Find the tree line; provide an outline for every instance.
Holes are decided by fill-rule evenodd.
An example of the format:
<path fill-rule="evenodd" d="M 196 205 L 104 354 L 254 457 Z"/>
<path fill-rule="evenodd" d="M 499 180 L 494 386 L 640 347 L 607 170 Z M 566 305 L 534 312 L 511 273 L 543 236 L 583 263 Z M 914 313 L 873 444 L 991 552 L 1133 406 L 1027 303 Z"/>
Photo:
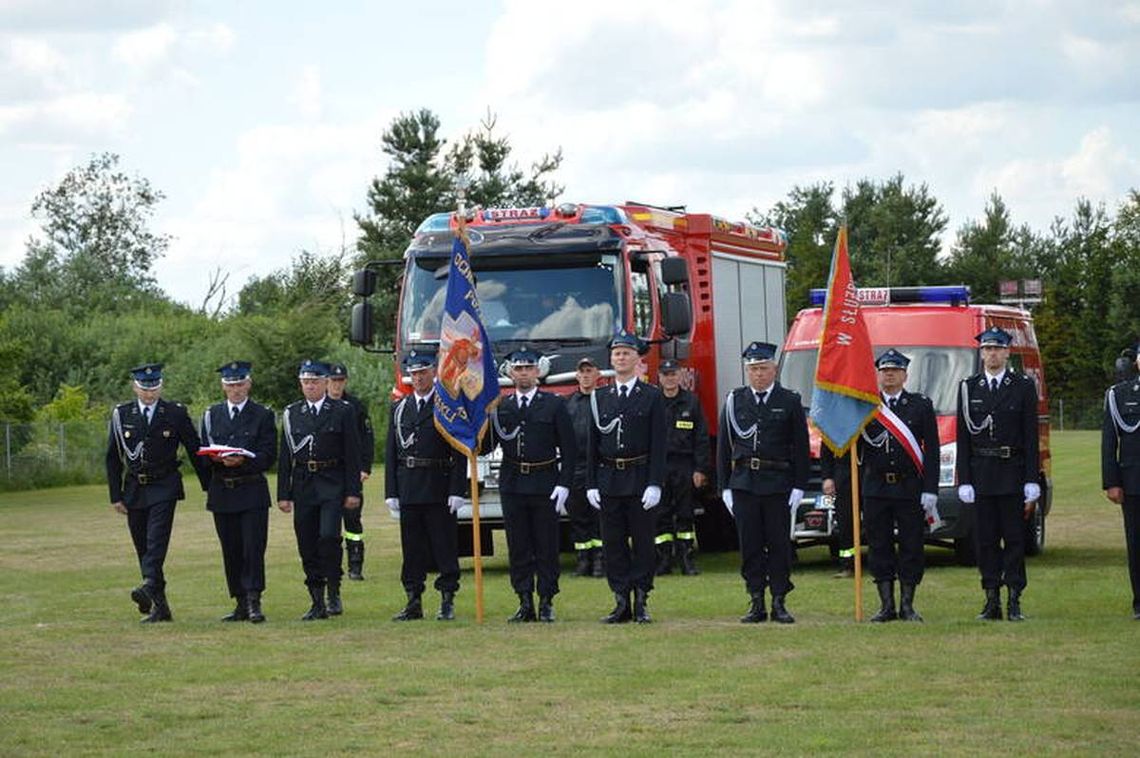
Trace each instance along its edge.
<path fill-rule="evenodd" d="M 389 165 L 363 189 L 364 208 L 356 213 L 357 239 L 337 250 L 299 250 L 288 266 L 250 279 L 232 298 L 224 299 L 225 272 L 213 272 L 209 294 L 198 307 L 175 302 L 156 284 L 155 273 L 172 239 L 152 229 L 154 213 L 165 196 L 145 178 L 125 172 L 117 154 L 98 154 L 32 199 L 31 210 L 40 230 L 27 241 L 24 259 L 10 270 L 0 269 L 0 376 L 0 421 L 103 419 L 110 405 L 130 397 L 127 368 L 158 360 L 167 365 L 167 396 L 201 409 L 220 398 L 215 367 L 235 357 L 254 361 L 255 397 L 277 409 L 297 398 L 296 365 L 305 356 L 343 362 L 350 368 L 350 389 L 372 401 L 374 411 L 391 390 L 391 363 L 348 345 L 349 274 L 369 260 L 400 258 L 417 225 L 430 214 L 455 208 L 457 178 L 465 179 L 468 202 L 489 207 L 542 205 L 563 193 L 555 178 L 563 157 L 557 148 L 522 169 L 493 114 L 449 143 L 435 114 L 427 109 L 399 115 L 379 137 Z M 770 209 L 753 209 L 749 221 L 781 227 L 788 235 L 788 313 L 807 306 L 807 289 L 824 286 L 837 227 L 847 222 L 854 275 L 861 286 L 960 283 L 970 285 L 976 302 L 996 302 L 1000 280 L 1035 278 L 1044 282 L 1044 300 L 1034 311 L 1052 393 L 1070 398 L 1095 400 L 1111 380 L 1114 357 L 1136 340 L 1140 311 L 1140 192 L 1132 190 L 1116 209 L 1079 199 L 1043 233 L 1018 223 L 999 194 L 990 196 L 982 219 L 968 221 L 957 230 L 947 256 L 941 254 L 949 220 L 927 185 L 910 183 L 900 174 L 882 179 L 867 178 L 839 189 L 829 181 L 795 187 Z M 400 271 L 390 266 L 380 271 L 376 326 L 382 342 L 393 338 Z"/>

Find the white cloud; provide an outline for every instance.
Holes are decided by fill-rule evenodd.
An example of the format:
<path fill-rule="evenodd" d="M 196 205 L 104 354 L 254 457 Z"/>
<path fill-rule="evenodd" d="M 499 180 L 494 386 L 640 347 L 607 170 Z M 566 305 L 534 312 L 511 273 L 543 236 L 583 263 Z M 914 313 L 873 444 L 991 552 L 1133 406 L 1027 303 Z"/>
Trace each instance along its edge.
<path fill-rule="evenodd" d="M 317 118 L 321 115 L 322 105 L 322 92 L 319 66 L 310 64 L 303 67 L 297 82 L 289 99 L 290 103 L 296 106 L 301 115 L 307 119 Z"/>
<path fill-rule="evenodd" d="M 230 53 L 236 42 L 237 36 L 234 30 L 229 25 L 219 22 L 209 24 L 191 29 L 186 35 L 186 41 L 189 48 L 196 52 L 206 51 L 219 54 Z"/>
<path fill-rule="evenodd" d="M 178 39 L 178 35 L 171 24 L 165 22 L 145 29 L 129 32 L 120 36 L 115 42 L 112 49 L 113 56 L 118 60 L 136 69 L 150 69 L 166 62 L 169 58 Z"/>
<path fill-rule="evenodd" d="M 77 138 L 106 137 L 122 130 L 131 114 L 132 109 L 126 97 L 116 93 L 79 93 L 20 105 L 0 107 L 0 137 L 21 142 L 47 142 Z"/>

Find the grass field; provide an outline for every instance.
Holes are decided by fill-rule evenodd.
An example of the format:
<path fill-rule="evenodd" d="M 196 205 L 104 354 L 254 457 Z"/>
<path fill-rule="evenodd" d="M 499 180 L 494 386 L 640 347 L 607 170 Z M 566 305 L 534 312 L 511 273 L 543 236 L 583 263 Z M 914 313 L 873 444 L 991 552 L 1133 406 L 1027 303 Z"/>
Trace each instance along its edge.
<path fill-rule="evenodd" d="M 955 566 L 949 552 L 929 548 L 927 574 L 916 601 L 927 623 L 875 625 L 852 622 L 852 582 L 835 579 L 824 548 L 802 551 L 789 604 L 798 624 L 745 626 L 736 622 L 747 603 L 734 555 L 703 555 L 701 577 L 664 577 L 651 597 L 654 625 L 606 627 L 596 623 L 612 602 L 603 580 L 563 578 L 556 625 L 509 626 L 503 621 L 514 609 L 502 551 L 486 561 L 487 621 L 474 624 L 472 575 L 466 560 L 457 621 L 396 624 L 388 619 L 401 605 L 397 532 L 381 505 L 375 477 L 366 490 L 367 582 L 345 584 L 346 616 L 325 622 L 300 623 L 307 601 L 288 515 L 272 514 L 264 625 L 223 625 L 216 620 L 229 609 L 212 521 L 197 493 L 180 506 L 166 571 L 176 623 L 143 628 L 127 593 L 139 578 L 125 523 L 107 507 L 105 487 L 81 487 L 0 495 L 0 755 L 170 754 L 381 755 L 397 750 L 438 755 L 572 753 L 589 750 L 615 754 L 946 754 L 1136 754 L 1140 727 L 1140 623 L 1132 622 L 1120 514 L 1099 492 L 1098 434 L 1074 432 L 1053 435 L 1056 496 L 1045 555 L 1029 560 L 1024 624 L 974 622 L 982 600 L 976 569 Z M 866 607 L 872 611 L 873 586 L 866 582 Z"/>

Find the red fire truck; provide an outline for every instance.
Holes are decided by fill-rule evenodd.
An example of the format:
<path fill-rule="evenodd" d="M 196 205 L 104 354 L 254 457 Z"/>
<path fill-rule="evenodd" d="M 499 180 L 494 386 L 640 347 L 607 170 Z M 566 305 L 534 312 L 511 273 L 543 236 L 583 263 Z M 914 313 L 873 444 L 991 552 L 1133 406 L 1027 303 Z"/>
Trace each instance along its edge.
<path fill-rule="evenodd" d="M 938 419 L 940 443 L 940 484 L 938 508 L 944 524 L 927 538 L 930 543 L 953 548 L 961 563 L 974 563 L 973 510 L 959 503 L 956 494 L 956 404 L 961 380 L 981 370 L 975 335 L 994 325 L 1012 333 L 1010 367 L 1031 377 L 1037 383 L 1042 498 L 1032 520 L 1027 523 L 1026 551 L 1031 555 L 1042 552 L 1045 542 L 1045 522 L 1051 506 L 1052 497 L 1047 388 L 1031 314 L 1023 309 L 998 305 L 970 304 L 968 287 L 958 286 L 859 289 L 858 294 L 875 354 L 892 346 L 911 358 L 906 388 L 931 397 Z M 814 307 L 799 311 L 784 342 L 779 376 L 781 383 L 801 393 L 805 407 L 810 407 L 822 320 L 823 289 L 810 292 Z M 818 459 L 820 440 L 815 428 L 811 429 L 814 481 L 799 510 L 797 535 L 801 543 L 816 542 L 835 546 L 833 501 L 819 493 Z"/>
<path fill-rule="evenodd" d="M 780 343 L 785 335 L 785 237 L 780 231 L 672 208 L 628 202 L 622 205 L 562 204 L 555 207 L 476 209 L 467 212 L 471 256 L 484 323 L 501 369 L 500 385 L 508 387 L 504 355 L 525 344 L 543 352 L 539 380 L 546 389 L 566 395 L 576 389 L 575 370 L 579 358 L 589 355 L 609 376 L 607 343 L 620 326 L 643 337 L 652 345 L 641 366 L 647 380 L 655 381 L 658 362 L 665 357 L 679 358 L 686 367 L 684 385 L 698 395 L 714 434 L 720 398 L 745 381 L 739 354 L 752 339 Z M 414 346 L 438 343 L 450 253 L 456 222 L 453 212 L 432 215 L 419 226 L 402 259 L 403 275 L 395 345 L 397 377 L 400 357 Z M 497 457 L 479 459 L 482 552 L 491 554 L 490 530 L 502 525 L 497 491 Z M 375 274 L 369 268 L 354 276 L 354 291 L 365 299 L 353 308 L 352 342 L 368 347 L 373 343 L 371 307 L 367 299 L 375 287 Z M 704 509 L 697 522 L 698 539 L 705 551 L 732 546 L 735 534 L 722 507 Z M 401 377 L 393 389 L 393 399 L 411 391 L 408 377 Z M 461 521 L 470 519 L 469 511 L 460 511 Z"/>

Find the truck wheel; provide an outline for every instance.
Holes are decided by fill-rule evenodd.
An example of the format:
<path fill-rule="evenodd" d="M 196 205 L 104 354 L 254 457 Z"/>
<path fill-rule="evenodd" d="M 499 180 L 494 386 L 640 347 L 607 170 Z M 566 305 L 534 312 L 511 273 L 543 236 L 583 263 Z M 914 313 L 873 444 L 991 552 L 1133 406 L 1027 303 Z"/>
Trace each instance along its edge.
<path fill-rule="evenodd" d="M 1030 556 L 1037 556 L 1044 552 L 1045 548 L 1046 528 L 1044 510 L 1040 503 L 1034 511 L 1034 516 L 1026 523 L 1025 548 L 1025 555 Z"/>
<path fill-rule="evenodd" d="M 954 540 L 954 552 L 957 563 L 964 566 L 973 566 L 977 564 L 976 551 L 973 532 L 971 531 Z"/>

